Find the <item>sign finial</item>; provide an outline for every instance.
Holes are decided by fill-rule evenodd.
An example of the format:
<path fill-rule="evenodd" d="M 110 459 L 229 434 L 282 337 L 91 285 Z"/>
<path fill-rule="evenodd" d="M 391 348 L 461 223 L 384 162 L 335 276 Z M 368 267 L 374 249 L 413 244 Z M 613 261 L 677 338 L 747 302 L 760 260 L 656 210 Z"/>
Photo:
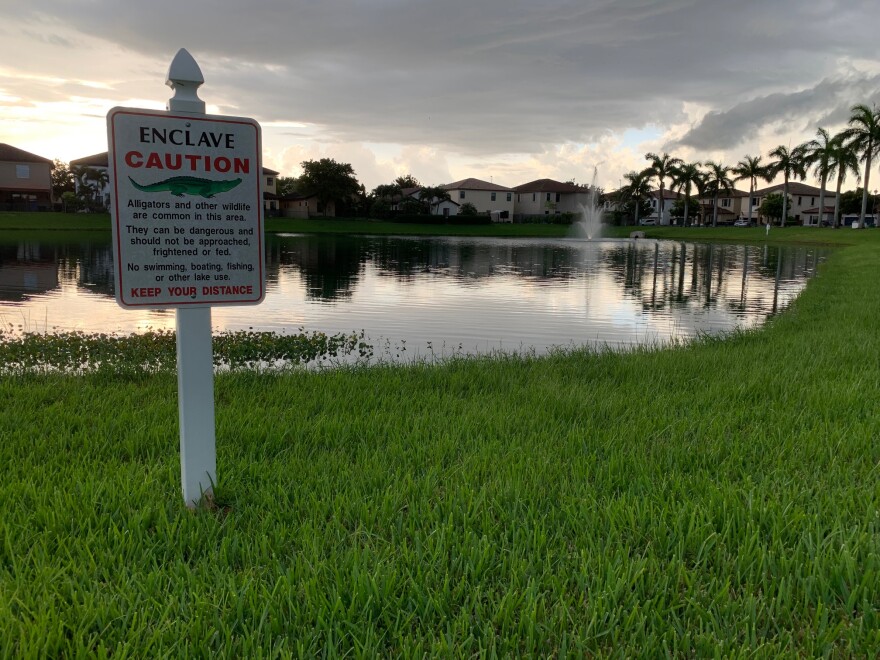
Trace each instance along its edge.
<path fill-rule="evenodd" d="M 198 65 L 192 56 L 185 48 L 181 48 L 175 56 L 169 68 L 165 83 L 174 90 L 174 95 L 167 103 L 167 110 L 195 113 L 205 113 L 205 103 L 198 96 L 198 87 L 204 83 L 204 77 Z"/>

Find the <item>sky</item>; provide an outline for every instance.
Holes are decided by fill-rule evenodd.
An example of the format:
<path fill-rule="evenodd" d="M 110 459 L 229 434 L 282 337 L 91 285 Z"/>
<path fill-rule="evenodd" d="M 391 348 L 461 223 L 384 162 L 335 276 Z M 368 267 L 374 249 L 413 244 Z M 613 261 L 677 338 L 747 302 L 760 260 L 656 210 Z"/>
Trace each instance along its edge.
<path fill-rule="evenodd" d="M 687 161 L 715 160 L 731 166 L 746 155 L 764 155 L 779 144 L 793 146 L 813 138 L 820 125 L 833 133 L 845 126 L 852 104 L 880 104 L 880 3 L 875 0 L 415 0 L 29 0 L 0 0 L 0 141 L 45 157 L 67 161 L 107 150 L 106 113 L 115 106 L 163 109 L 172 91 L 163 83 L 176 50 L 184 46 L 200 65 L 206 83 L 198 90 L 210 113 L 256 118 L 263 128 L 264 165 L 291 177 L 300 174 L 302 161 L 327 157 L 351 164 L 367 190 L 408 173 L 430 186 L 474 177 L 510 187 L 541 178 L 590 183 L 615 189 L 626 172 L 646 167 L 645 153 L 666 151 Z"/>

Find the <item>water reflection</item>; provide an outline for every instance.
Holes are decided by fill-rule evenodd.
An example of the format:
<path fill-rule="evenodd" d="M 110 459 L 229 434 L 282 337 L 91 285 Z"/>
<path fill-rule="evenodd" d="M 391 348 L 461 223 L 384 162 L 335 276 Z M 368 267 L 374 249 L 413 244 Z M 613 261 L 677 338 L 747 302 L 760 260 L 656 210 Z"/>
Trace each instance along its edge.
<path fill-rule="evenodd" d="M 784 307 L 797 294 L 827 252 L 813 248 L 754 247 L 676 242 L 312 236 L 269 236 L 266 249 L 267 297 L 262 306 L 214 308 L 211 316 L 216 329 L 257 328 L 288 332 L 303 328 L 331 332 L 365 330 L 369 336 L 406 344 L 420 352 L 442 345 L 473 351 L 576 344 L 622 345 L 679 338 L 755 325 Z M 97 235 L 75 240 L 0 237 L 0 323 L 24 330 L 73 329 L 118 332 L 173 327 L 173 314 L 163 310 L 122 310 L 115 305 L 112 254 L 108 235 Z"/>

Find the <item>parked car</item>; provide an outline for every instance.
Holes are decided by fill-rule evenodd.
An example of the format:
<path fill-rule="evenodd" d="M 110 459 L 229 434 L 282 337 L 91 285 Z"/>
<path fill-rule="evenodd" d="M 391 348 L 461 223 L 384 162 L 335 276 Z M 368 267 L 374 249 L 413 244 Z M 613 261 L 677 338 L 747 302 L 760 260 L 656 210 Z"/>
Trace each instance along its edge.
<path fill-rule="evenodd" d="M 733 224 L 734 227 L 748 227 L 750 226 L 750 222 L 746 219 L 745 218 L 741 218 L 736 220 Z"/>
<path fill-rule="evenodd" d="M 652 218 L 648 218 L 650 219 L 641 219 L 639 223 L 640 225 L 645 226 L 652 226 L 656 225 L 656 220 Z"/>

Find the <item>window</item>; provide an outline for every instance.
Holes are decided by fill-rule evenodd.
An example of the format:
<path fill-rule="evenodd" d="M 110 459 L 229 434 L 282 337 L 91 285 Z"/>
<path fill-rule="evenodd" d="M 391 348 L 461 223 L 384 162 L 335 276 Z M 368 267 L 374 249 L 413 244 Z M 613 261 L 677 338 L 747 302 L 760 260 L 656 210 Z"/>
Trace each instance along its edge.
<path fill-rule="evenodd" d="M 810 203 L 811 205 L 815 204 L 815 197 L 811 197 L 811 201 Z"/>
<path fill-rule="evenodd" d="M 16 170 L 16 178 L 21 179 L 30 179 L 30 170 L 29 165 L 22 165 L 18 164 L 15 166 Z"/>
<path fill-rule="evenodd" d="M 512 193 L 508 192 L 506 196 L 506 201 L 508 201 L 508 202 L 512 201 Z"/>
<path fill-rule="evenodd" d="M 561 195 L 560 193 L 556 193 L 555 197 L 555 201 L 558 203 L 559 201 L 560 203 Z"/>
<path fill-rule="evenodd" d="M 267 177 L 266 181 L 266 185 L 268 186 L 272 186 L 273 184 L 273 178 L 271 177 Z"/>
<path fill-rule="evenodd" d="M 802 198 L 800 195 L 798 198 L 798 205 L 802 205 Z"/>
<path fill-rule="evenodd" d="M 547 202 L 551 201 L 551 195 L 548 191 L 548 193 L 546 193 L 546 200 Z"/>
<path fill-rule="evenodd" d="M 757 197 L 752 197 L 751 200 L 751 205 L 754 207 L 759 205 L 759 198 Z"/>
<path fill-rule="evenodd" d="M 465 199 L 465 191 L 463 190 L 462 189 L 459 193 L 459 199 Z"/>
<path fill-rule="evenodd" d="M 491 201 L 496 201 L 496 192 L 492 192 L 491 195 Z"/>
<path fill-rule="evenodd" d="M 521 200 L 521 196 L 519 193 L 517 196 L 517 200 L 515 201 L 520 202 Z M 508 194 L 508 201 L 510 201 L 510 194 Z"/>
<path fill-rule="evenodd" d="M 731 199 L 729 198 L 724 198 L 722 201 L 722 207 L 730 207 L 731 205 Z"/>
<path fill-rule="evenodd" d="M 536 200 L 536 193 L 533 193 L 532 197 L 532 201 L 535 202 Z"/>

